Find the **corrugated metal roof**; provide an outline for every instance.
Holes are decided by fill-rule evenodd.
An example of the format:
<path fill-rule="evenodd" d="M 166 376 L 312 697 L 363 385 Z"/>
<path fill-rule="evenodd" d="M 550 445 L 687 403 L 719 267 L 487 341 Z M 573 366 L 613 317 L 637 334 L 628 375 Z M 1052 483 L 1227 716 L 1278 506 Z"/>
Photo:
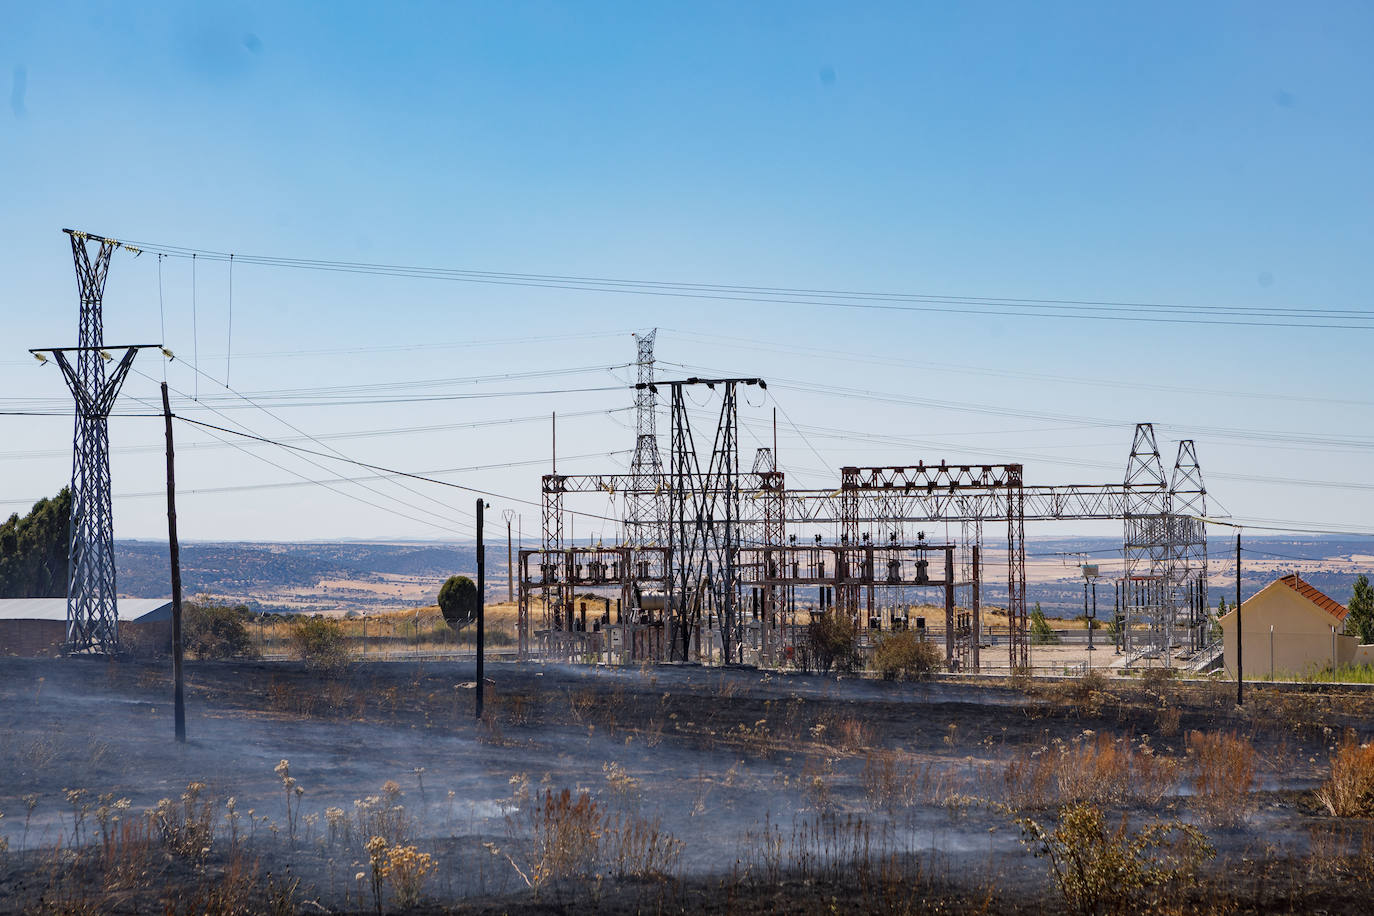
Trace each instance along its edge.
<path fill-rule="evenodd" d="M 1344 620 L 1348 613 L 1348 609 L 1305 581 L 1295 574 L 1289 574 L 1277 580 L 1286 585 L 1338 620 Z"/>
<path fill-rule="evenodd" d="M 0 620 L 67 620 L 67 599 L 63 597 L 49 598 L 34 598 L 0 599 Z M 167 616 L 157 613 L 170 607 L 171 599 L 118 598 L 117 603 L 118 616 L 121 621 L 137 621 L 145 617 L 157 619 Z"/>

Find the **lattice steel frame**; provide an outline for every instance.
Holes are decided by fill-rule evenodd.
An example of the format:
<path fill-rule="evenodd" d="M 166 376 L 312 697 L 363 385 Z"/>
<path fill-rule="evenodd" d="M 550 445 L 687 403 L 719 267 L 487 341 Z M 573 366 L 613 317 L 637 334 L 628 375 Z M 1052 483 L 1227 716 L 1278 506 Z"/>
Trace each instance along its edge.
<path fill-rule="evenodd" d="M 965 562 L 981 563 L 984 523 L 1006 523 L 1008 555 L 1009 661 L 1013 667 L 1030 664 L 1025 582 L 1025 521 L 1112 520 L 1125 521 L 1123 600 L 1132 624 L 1150 623 L 1145 634 L 1145 654 L 1171 644 L 1173 621 L 1200 600 L 1206 605 L 1206 545 L 1199 517 L 1205 513 L 1205 491 L 1192 442 L 1182 443 L 1173 482 L 1166 482 L 1150 424 L 1138 425 L 1125 481 L 1121 484 L 1025 486 L 1022 465 L 919 465 L 902 467 L 842 468 L 839 490 L 788 490 L 781 472 L 762 469 L 772 466 L 772 456 L 761 451 L 752 473 L 736 475 L 732 486 L 692 465 L 693 449 L 683 403 L 675 415 L 675 460 L 682 464 L 670 482 L 674 521 L 669 534 L 676 592 L 707 584 L 708 574 L 728 566 L 723 557 L 707 562 L 699 547 L 691 560 L 682 557 L 691 535 L 707 535 L 722 523 L 722 517 L 702 510 L 726 492 L 736 507 L 741 496 L 748 509 L 735 515 L 737 534 L 728 539 L 737 549 L 762 548 L 761 559 L 766 566 L 770 547 L 785 548 L 788 525 L 838 525 L 840 563 L 849 562 L 845 549 L 870 543 L 861 527 L 876 525 L 896 537 L 907 523 L 959 522 L 965 524 Z M 633 485 L 633 477 L 611 475 L 545 477 L 545 515 L 557 514 L 565 492 L 619 491 Z M 790 586 L 749 571 L 748 579 L 762 588 L 765 623 L 760 647 L 762 660 L 776 662 L 781 610 L 787 603 Z M 834 585 L 838 606 L 857 613 L 859 591 L 869 585 L 846 573 Z M 724 588 L 717 574 L 701 597 L 719 607 L 738 590 Z M 680 601 L 681 639 L 704 619 Z M 986 583 L 980 565 L 963 569 L 961 584 Z M 978 654 L 974 646 L 967 659 L 976 669 Z M 1196 621 L 1205 630 L 1205 606 Z M 955 643 L 964 642 L 961 622 Z M 717 461 L 722 426 L 712 461 Z"/>
<path fill-rule="evenodd" d="M 123 246 L 118 241 L 64 229 L 69 236 L 80 298 L 78 347 L 51 350 L 75 399 L 72 484 L 72 509 L 69 530 L 69 550 L 65 652 L 69 654 L 115 654 L 118 650 L 118 621 L 108 437 L 108 416 L 138 349 L 127 349 L 107 379 L 103 335 L 103 295 L 113 250 Z M 88 247 L 92 243 L 98 247 L 93 257 Z M 66 353 L 74 353 L 74 367 Z"/>
<path fill-rule="evenodd" d="M 897 522 L 932 522 L 944 520 L 982 521 L 982 513 L 966 514 L 970 502 L 981 508 L 993 497 L 1000 497 L 1003 521 L 1007 523 L 1008 557 L 1009 662 L 1012 667 L 1029 666 L 1029 633 L 1025 595 L 1025 540 L 1024 527 L 1026 508 L 1022 465 L 1018 464 L 994 465 L 951 465 L 941 462 L 938 466 L 921 463 L 914 466 L 868 467 L 842 467 L 838 499 L 842 544 L 859 544 L 859 523 L 866 520 L 886 524 Z M 844 596 L 839 606 L 857 612 L 858 585 L 837 588 L 837 597 Z M 951 504 L 962 509 L 956 517 L 949 512 Z"/>
<path fill-rule="evenodd" d="M 1170 494 L 1152 423 L 1137 424 L 1123 484 L 1125 502 L 1123 520 L 1123 608 L 1125 619 L 1123 641 L 1128 657 L 1156 659 L 1168 665 L 1173 637 L 1175 570 L 1173 566 L 1174 521 L 1170 512 Z"/>
<path fill-rule="evenodd" d="M 633 547 L 656 545 L 661 546 L 666 543 L 665 521 L 668 517 L 663 468 L 656 432 L 656 393 L 654 389 L 654 347 L 657 328 L 646 333 L 635 335 L 637 350 L 637 382 L 635 390 L 636 439 L 630 470 L 633 483 L 626 493 L 624 524 L 626 543 Z"/>

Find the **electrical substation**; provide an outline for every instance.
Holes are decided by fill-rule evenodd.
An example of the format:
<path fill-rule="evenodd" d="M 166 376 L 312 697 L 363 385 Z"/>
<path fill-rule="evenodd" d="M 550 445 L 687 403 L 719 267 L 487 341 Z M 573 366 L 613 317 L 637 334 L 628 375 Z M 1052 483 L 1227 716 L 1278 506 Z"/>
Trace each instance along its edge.
<path fill-rule="evenodd" d="M 942 645 L 948 671 L 983 671 L 994 647 L 1012 670 L 1032 665 L 1026 590 L 1025 522 L 1116 521 L 1122 524 L 1123 573 L 1114 583 L 1113 610 L 1127 664 L 1204 666 L 1217 658 L 1207 611 L 1206 492 L 1193 440 L 1180 441 L 1172 472 L 1166 474 L 1152 423 L 1137 424 L 1121 483 L 1041 486 L 1026 480 L 1022 463 L 959 464 L 919 461 L 904 466 L 841 466 L 834 489 L 791 489 L 771 447 L 760 447 L 746 472 L 739 447 L 739 391 L 767 385 L 762 378 L 654 379 L 653 333 L 638 337 L 634 458 L 628 474 L 556 474 L 542 476 L 541 546 L 519 552 L 519 656 L 617 664 L 660 661 L 773 666 L 795 662 L 808 651 L 807 626 L 826 612 L 844 615 L 858 628 L 860 646 L 872 646 L 884 631 L 912 629 Z M 569 501 L 591 496 L 622 496 L 624 543 L 613 546 L 572 544 L 564 527 Z M 1006 625 L 999 634 L 981 625 L 985 586 L 995 575 L 1004 583 Z M 714 429 L 692 424 L 685 392 L 713 393 L 720 401 Z M 655 418 L 664 406 L 670 419 L 666 470 L 659 449 Z M 942 543 L 927 538 L 926 529 L 958 525 L 959 538 Z M 993 571 L 984 530 L 1006 559 Z M 935 619 L 913 613 L 915 607 L 935 607 Z"/>

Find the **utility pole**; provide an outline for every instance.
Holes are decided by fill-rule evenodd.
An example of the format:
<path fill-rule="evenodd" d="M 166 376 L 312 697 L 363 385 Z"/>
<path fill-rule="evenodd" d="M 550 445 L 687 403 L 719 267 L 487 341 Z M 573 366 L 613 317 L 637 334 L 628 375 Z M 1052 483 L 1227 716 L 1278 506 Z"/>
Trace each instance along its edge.
<path fill-rule="evenodd" d="M 1096 588 L 1096 580 L 1094 579 L 1091 584 L 1092 596 L 1092 609 L 1088 624 L 1088 629 L 1089 643 L 1088 648 L 1089 652 L 1095 651 L 1094 640 L 1094 629 L 1096 625 L 1097 613 Z"/>
<path fill-rule="evenodd" d="M 1241 604 L 1241 531 L 1238 527 L 1236 535 L 1235 556 L 1236 562 L 1235 595 L 1237 669 L 1237 705 L 1244 705 L 1243 682 L 1242 619 Z"/>
<path fill-rule="evenodd" d="M 175 735 L 177 743 L 186 743 L 183 668 L 182 587 L 175 501 L 174 451 L 172 421 L 167 382 L 161 383 L 161 394 L 164 413 L 166 448 L 167 507 L 172 598 L 172 648 L 173 658 Z"/>
<path fill-rule="evenodd" d="M 508 603 L 514 603 L 513 574 L 512 522 L 516 514 L 514 510 L 507 509 L 503 511 L 503 517 L 507 526 L 508 556 L 507 564 L 508 574 Z"/>
<path fill-rule="evenodd" d="M 477 542 L 476 549 L 478 605 L 476 639 L 476 718 L 480 721 L 483 715 L 484 691 L 484 639 L 485 591 L 484 501 L 480 496 L 476 503 L 476 522 Z"/>

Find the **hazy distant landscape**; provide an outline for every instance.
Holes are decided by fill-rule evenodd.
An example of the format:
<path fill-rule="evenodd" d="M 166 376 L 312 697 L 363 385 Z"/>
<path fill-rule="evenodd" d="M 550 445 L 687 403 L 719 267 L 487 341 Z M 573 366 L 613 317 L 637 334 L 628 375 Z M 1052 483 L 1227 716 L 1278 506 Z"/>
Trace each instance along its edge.
<path fill-rule="evenodd" d="M 452 574 L 475 574 L 475 552 L 472 544 L 430 543 L 404 544 L 337 543 L 192 543 L 181 544 L 183 587 L 187 596 L 204 595 L 247 604 L 254 609 L 308 612 L 340 610 L 376 610 L 432 604 L 443 581 Z M 167 545 L 150 541 L 119 541 L 116 546 L 119 593 L 137 597 L 166 597 L 170 573 Z M 504 572 L 504 548 L 498 569 Z"/>
<path fill-rule="evenodd" d="M 364 543 L 190 542 L 180 547 L 186 595 L 205 595 L 247 604 L 254 609 L 308 612 L 383 610 L 432 604 L 443 580 L 454 573 L 475 576 L 475 552 L 473 543 Z M 1246 539 L 1242 586 L 1246 596 L 1278 576 L 1296 572 L 1341 603 L 1349 600 L 1355 575 L 1374 571 L 1374 544 L 1363 538 L 1314 537 L 1310 538 L 1258 537 Z M 1121 549 L 1118 539 L 1100 538 L 1032 538 L 1027 541 L 1028 601 L 1040 603 L 1047 616 L 1072 616 L 1082 612 L 1083 588 L 1078 568 L 1082 555 L 1104 564 L 1103 576 L 1111 576 L 1110 558 Z M 119 593 L 136 597 L 166 597 L 169 579 L 167 545 L 152 541 L 119 541 L 116 547 Z M 1232 540 L 1214 540 L 1209 547 L 1212 559 L 1211 606 L 1223 595 L 1230 604 L 1234 593 Z M 989 551 L 983 600 L 994 605 L 1005 601 L 1004 560 L 997 552 Z M 505 543 L 488 547 L 488 596 L 504 597 L 506 582 Z M 1113 599 L 1109 580 L 1098 589 L 1099 612 L 1105 612 Z"/>

